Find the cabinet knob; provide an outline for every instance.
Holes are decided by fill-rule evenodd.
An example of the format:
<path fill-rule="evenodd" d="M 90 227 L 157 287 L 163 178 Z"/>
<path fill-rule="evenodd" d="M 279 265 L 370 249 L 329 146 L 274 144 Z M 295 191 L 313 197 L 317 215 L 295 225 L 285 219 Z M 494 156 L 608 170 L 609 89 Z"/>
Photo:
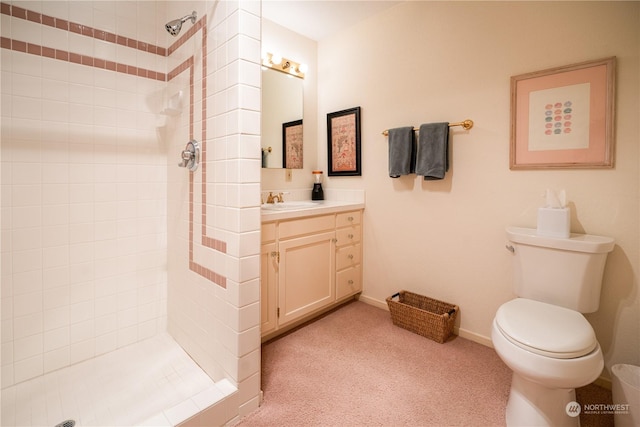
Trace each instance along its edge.
<path fill-rule="evenodd" d="M 346 236 L 350 239 L 353 239 L 354 237 L 354 235 L 352 234 L 348 234 L 348 236 Z"/>
<path fill-rule="evenodd" d="M 350 216 L 346 219 L 351 222 L 354 221 L 354 217 Z"/>
<path fill-rule="evenodd" d="M 351 285 L 355 282 L 351 279 L 349 281 L 348 279 L 348 284 Z"/>
<path fill-rule="evenodd" d="M 349 254 L 348 257 L 349 259 L 353 259 L 354 257 L 354 255 L 353 254 Z"/>

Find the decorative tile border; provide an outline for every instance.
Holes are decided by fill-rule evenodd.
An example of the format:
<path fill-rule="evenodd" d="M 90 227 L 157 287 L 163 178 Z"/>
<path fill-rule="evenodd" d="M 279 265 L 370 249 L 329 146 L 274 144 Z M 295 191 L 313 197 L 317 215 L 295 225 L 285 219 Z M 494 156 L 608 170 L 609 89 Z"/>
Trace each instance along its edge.
<path fill-rule="evenodd" d="M 167 57 L 202 29 L 202 133 L 201 137 L 202 147 L 201 160 L 202 186 L 201 190 L 202 206 L 201 216 L 202 220 L 201 245 L 226 254 L 227 246 L 226 242 L 206 236 L 207 211 L 206 206 L 206 172 L 207 168 L 206 155 L 206 117 L 207 73 L 206 60 L 207 48 L 206 15 L 196 22 L 189 30 L 167 49 L 72 22 L 42 14 L 5 3 L 0 3 L 0 13 L 48 26 L 147 52 Z M 1 48 L 107 70 L 165 82 L 170 80 L 189 69 L 190 89 L 189 133 L 193 139 L 194 123 L 194 59 L 193 55 L 167 74 L 125 64 L 11 39 L 4 37 L 0 37 Z M 195 262 L 193 258 L 194 237 L 193 233 L 194 215 L 194 173 L 190 171 L 189 184 L 189 269 L 226 289 L 226 277 Z"/>
<path fill-rule="evenodd" d="M 1 48 L 48 58 L 84 65 L 116 72 L 165 82 L 168 81 L 167 74 L 125 64 L 94 57 L 42 46 L 11 39 L 4 37 L 0 37 L 0 46 Z"/>
<path fill-rule="evenodd" d="M 194 261 L 194 202 L 193 198 L 195 189 L 194 173 L 190 171 L 189 182 L 189 269 L 226 289 L 226 278 L 212 270 L 199 264 Z M 202 245 L 226 254 L 226 242 L 206 236 L 206 221 L 207 217 L 206 200 L 207 144 L 203 142 L 201 150 L 201 179 L 202 183 L 201 192 L 201 217 L 202 221 L 201 240 Z M 197 27 L 202 31 L 202 106 L 202 117 L 201 141 L 206 142 L 206 126 L 207 70 L 206 66 L 207 48 L 206 15 L 198 22 L 202 24 Z M 188 64 L 184 63 L 177 68 L 189 67 L 190 91 L 190 109 L 189 129 L 190 139 L 193 139 L 194 135 L 195 92 L 194 60 L 192 56 Z M 185 35 L 191 35 L 190 31 Z"/>
<path fill-rule="evenodd" d="M 165 57 L 169 55 L 168 49 L 140 41 L 97 29 L 81 24 L 50 16 L 5 3 L 0 3 L 0 13 L 14 17 L 27 20 L 47 26 L 52 27 L 86 36 L 150 53 L 159 55 Z"/>
<path fill-rule="evenodd" d="M 206 32 L 206 15 L 205 15 L 195 23 L 191 26 L 189 28 L 182 36 L 168 48 L 166 56 L 169 56 L 183 44 L 197 33 L 201 28 Z M 203 36 L 206 37 L 206 34 Z"/>

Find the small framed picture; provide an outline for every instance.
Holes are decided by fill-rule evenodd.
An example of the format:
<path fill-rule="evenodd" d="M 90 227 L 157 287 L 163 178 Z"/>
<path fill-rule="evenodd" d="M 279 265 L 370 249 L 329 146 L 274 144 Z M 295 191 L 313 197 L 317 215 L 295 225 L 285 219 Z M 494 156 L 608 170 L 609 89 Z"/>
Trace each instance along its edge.
<path fill-rule="evenodd" d="M 288 169 L 303 169 L 303 120 L 297 120 L 291 122 L 283 123 L 282 127 L 283 143 L 283 168 Z"/>
<path fill-rule="evenodd" d="M 596 168 L 613 168 L 614 159 L 615 74 L 616 57 L 602 59 L 554 68 L 511 77 L 511 124 L 510 169 Z"/>
<path fill-rule="evenodd" d="M 349 109 L 327 114 L 328 150 L 328 176 L 361 176 L 361 137 L 360 114 L 360 107 L 356 107 Z"/>

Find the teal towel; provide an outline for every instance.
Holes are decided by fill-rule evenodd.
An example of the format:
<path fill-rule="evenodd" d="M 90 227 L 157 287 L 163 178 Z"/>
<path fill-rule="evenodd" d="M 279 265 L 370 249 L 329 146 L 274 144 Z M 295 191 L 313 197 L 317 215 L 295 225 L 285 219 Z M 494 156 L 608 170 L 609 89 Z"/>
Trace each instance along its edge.
<path fill-rule="evenodd" d="M 424 180 L 436 180 L 443 179 L 449 167 L 448 154 L 449 123 L 443 122 L 437 123 L 424 124 L 420 126 L 417 148 L 415 174 L 424 176 Z"/>
<path fill-rule="evenodd" d="M 415 157 L 416 153 L 415 146 L 415 137 L 413 127 L 401 127 L 399 128 L 389 129 L 388 133 L 389 165 L 389 177 L 396 178 L 413 173 L 415 168 Z"/>

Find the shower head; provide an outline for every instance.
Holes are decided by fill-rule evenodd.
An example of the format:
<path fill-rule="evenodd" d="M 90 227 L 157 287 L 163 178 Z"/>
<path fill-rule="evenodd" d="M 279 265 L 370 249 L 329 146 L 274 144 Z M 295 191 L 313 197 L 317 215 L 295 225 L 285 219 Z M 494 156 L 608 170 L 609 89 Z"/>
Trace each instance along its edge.
<path fill-rule="evenodd" d="M 194 24 L 196 20 L 197 14 L 194 10 L 191 15 L 187 15 L 182 18 L 170 21 L 165 26 L 166 30 L 174 37 L 178 35 L 181 30 L 182 24 L 189 20 Z"/>

